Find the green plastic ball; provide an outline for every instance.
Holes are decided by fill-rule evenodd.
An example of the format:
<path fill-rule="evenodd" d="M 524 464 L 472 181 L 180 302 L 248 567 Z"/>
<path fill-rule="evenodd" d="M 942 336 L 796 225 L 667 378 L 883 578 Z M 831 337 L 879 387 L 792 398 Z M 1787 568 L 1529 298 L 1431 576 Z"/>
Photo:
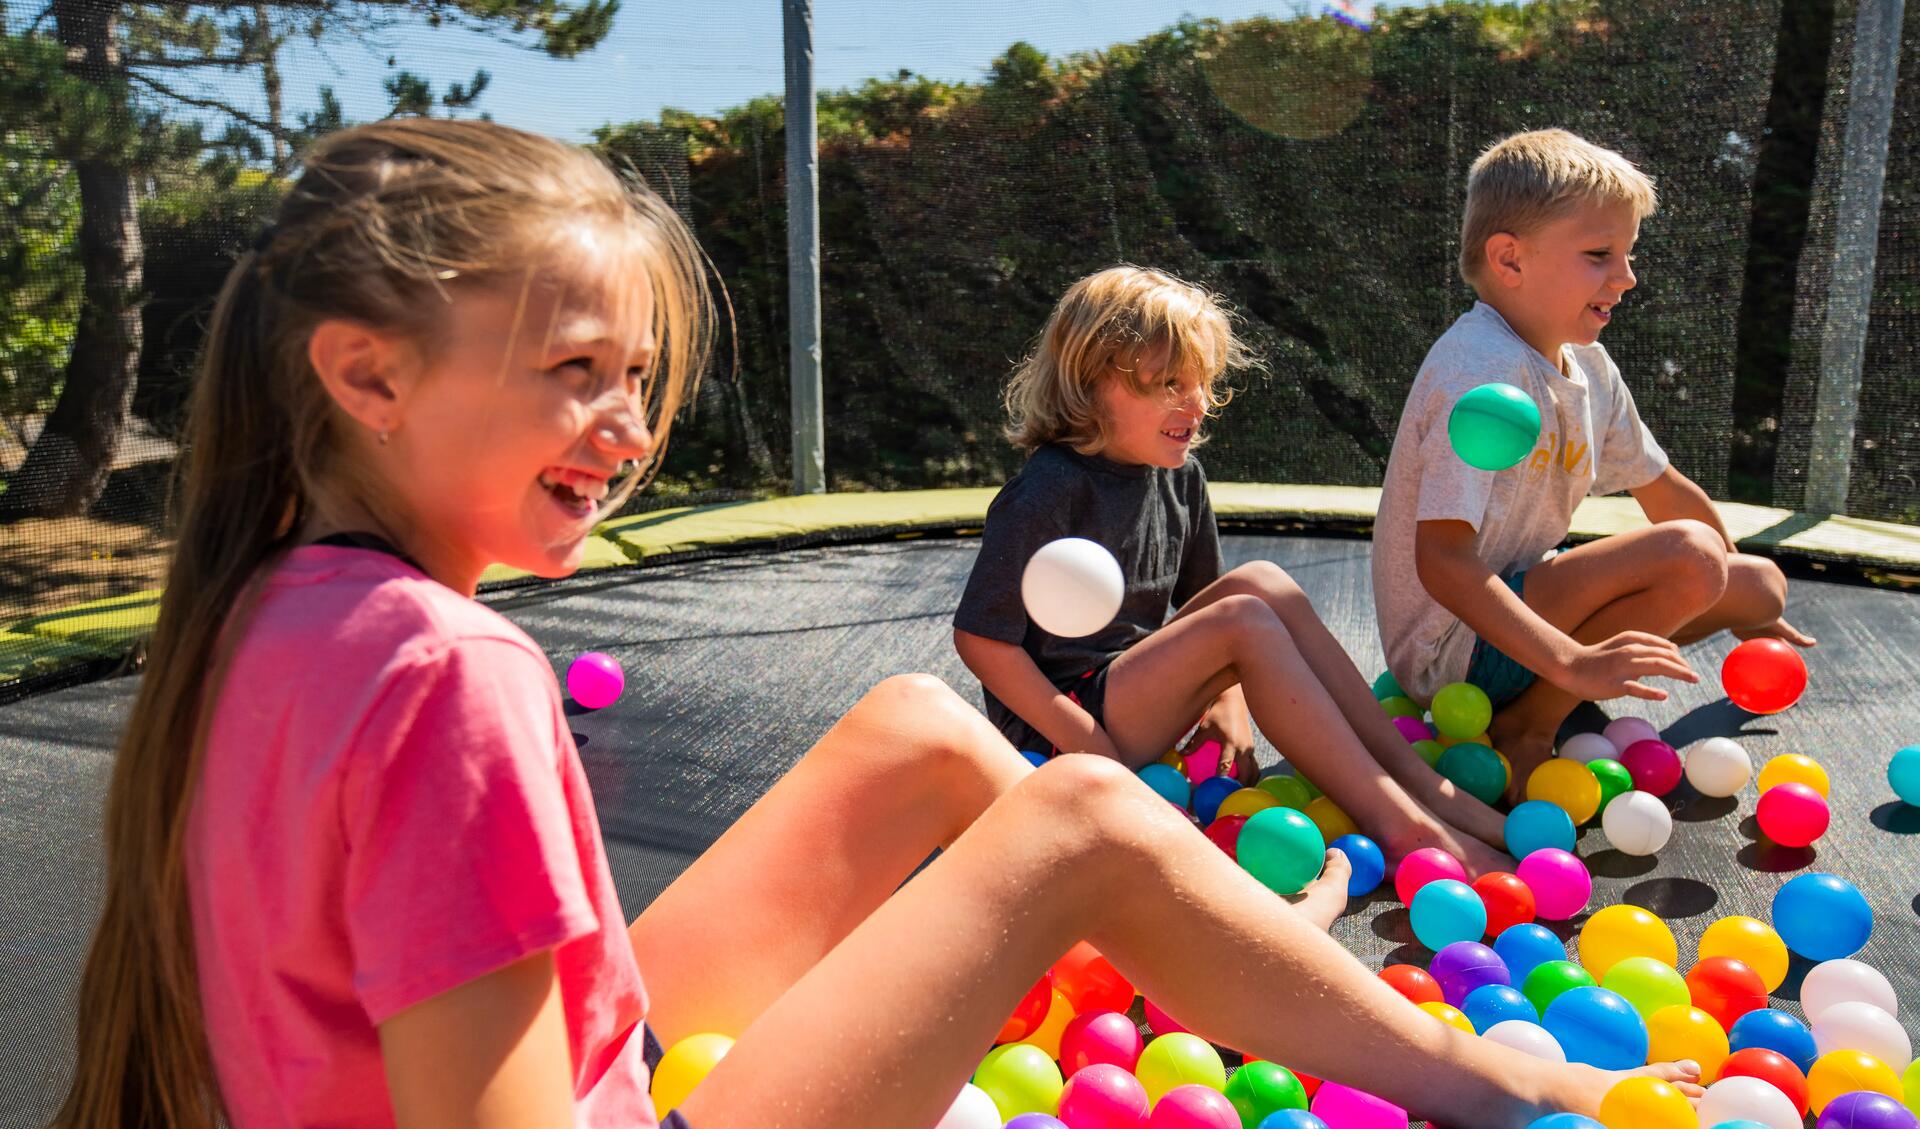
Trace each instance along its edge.
<path fill-rule="evenodd" d="M 1448 437 L 1457 454 L 1470 465 L 1481 470 L 1498 471 L 1514 466 L 1533 452 L 1541 431 L 1540 409 L 1524 391 L 1510 384 L 1495 382 L 1475 387 L 1459 398 L 1448 418 Z"/>
<path fill-rule="evenodd" d="M 1599 781 L 1601 789 L 1600 805 L 1595 816 L 1603 812 L 1612 799 L 1633 789 L 1632 777 L 1625 767 L 1613 759 L 1598 758 L 1586 764 Z"/>
<path fill-rule="evenodd" d="M 1241 1066 L 1226 1082 L 1225 1095 L 1239 1114 L 1244 1126 L 1258 1126 L 1268 1115 L 1281 1110 L 1307 1110 L 1309 1105 L 1304 1086 L 1289 1069 L 1272 1062 L 1256 1061 Z"/>
<path fill-rule="evenodd" d="M 1413 742 L 1412 747 L 1417 751 L 1430 767 L 1436 766 L 1447 749 L 1436 740 L 1429 739 Z"/>
<path fill-rule="evenodd" d="M 1285 807 L 1274 807 L 1255 812 L 1242 827 L 1236 846 L 1236 853 L 1240 865 L 1262 883 L 1280 895 L 1297 894 L 1319 875 L 1324 865 L 1326 846 L 1321 831 L 1303 812 Z"/>
<path fill-rule="evenodd" d="M 1492 705 L 1485 692 L 1470 683 L 1460 682 L 1443 687 L 1435 696 L 1432 707 L 1433 722 L 1442 735 L 1456 741 L 1471 740 L 1485 732 L 1492 719 Z"/>
<path fill-rule="evenodd" d="M 1606 973 L 1602 986 L 1624 998 L 1643 1019 L 1650 1019 L 1655 1012 L 1670 1006 L 1691 1005 L 1690 989 L 1678 971 L 1654 957 L 1636 956 L 1617 961 Z"/>
<path fill-rule="evenodd" d="M 1571 961 L 1560 960 L 1545 962 L 1535 967 L 1526 977 L 1521 991 L 1541 1015 L 1545 1015 L 1549 1005 L 1561 995 L 1576 988 L 1596 986 L 1596 981 L 1585 969 Z"/>
<path fill-rule="evenodd" d="M 1488 746 L 1469 742 L 1454 745 L 1444 750 L 1435 767 L 1439 774 L 1484 803 L 1492 804 L 1500 798 L 1506 787 L 1506 770 L 1497 753 Z"/>
<path fill-rule="evenodd" d="M 1297 777 L 1285 775 L 1274 775 L 1260 779 L 1257 784 L 1258 789 L 1274 797 L 1282 807 L 1298 810 L 1303 810 L 1314 797 L 1310 789 Z"/>
<path fill-rule="evenodd" d="M 1389 718 L 1403 717 L 1421 718 L 1424 711 L 1419 705 L 1409 698 L 1401 695 L 1380 699 L 1380 705 Z"/>
<path fill-rule="evenodd" d="M 1405 697 L 1405 692 L 1389 669 L 1381 673 L 1372 683 L 1372 691 L 1377 700 L 1384 700 L 1391 697 Z"/>

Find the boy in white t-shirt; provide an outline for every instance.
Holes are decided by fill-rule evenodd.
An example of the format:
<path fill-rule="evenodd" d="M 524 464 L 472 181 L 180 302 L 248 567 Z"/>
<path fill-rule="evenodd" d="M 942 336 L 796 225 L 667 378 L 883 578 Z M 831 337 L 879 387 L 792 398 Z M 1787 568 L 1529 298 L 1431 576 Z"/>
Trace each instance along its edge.
<path fill-rule="evenodd" d="M 1640 223 L 1657 205 L 1651 180 L 1624 158 L 1560 129 L 1510 135 L 1485 152 L 1470 169 L 1460 268 L 1481 299 L 1433 345 L 1408 396 L 1392 450 L 1375 531 L 1374 591 L 1383 644 L 1391 670 L 1411 697 L 1427 702 L 1445 684 L 1469 680 L 1487 691 L 1496 709 L 1488 737 L 1513 762 L 1512 796 L 1549 755 L 1558 728 L 1579 700 L 1624 697 L 1665 700 L 1652 676 L 1698 681 L 1677 647 L 1728 628 L 1737 636 L 1775 635 L 1803 647 L 1815 642 L 1783 619 L 1787 581 L 1773 561 L 1738 553 L 1706 492 L 1674 468 L 1640 418 L 1617 367 L 1596 339 L 1636 279 L 1630 263 Z M 1519 387 L 1541 408 L 1542 428 L 1534 453 L 1506 471 L 1481 471 L 1460 460 L 1447 437 L 1448 414 L 1463 392 L 1496 380 Z M 1580 499 L 1629 491 L 1653 525 L 1559 552 Z"/>

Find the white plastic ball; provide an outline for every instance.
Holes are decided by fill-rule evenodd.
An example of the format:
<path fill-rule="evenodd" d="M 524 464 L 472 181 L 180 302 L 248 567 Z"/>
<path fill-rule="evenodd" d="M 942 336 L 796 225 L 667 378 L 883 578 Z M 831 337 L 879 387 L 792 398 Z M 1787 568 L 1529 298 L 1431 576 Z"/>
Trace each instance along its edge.
<path fill-rule="evenodd" d="M 1827 1008 L 1812 1025 L 1812 1034 L 1821 1056 L 1836 1050 L 1858 1050 L 1873 1056 L 1887 1065 L 1897 1074 L 1903 1072 L 1913 1060 L 1911 1041 L 1901 1024 L 1885 1011 L 1871 1004 L 1856 1001 L 1835 1004 Z"/>
<path fill-rule="evenodd" d="M 1648 793 L 1636 790 L 1620 794 L 1609 803 L 1602 814 L 1602 828 L 1611 844 L 1625 854 L 1639 856 L 1651 855 L 1662 849 L 1670 839 L 1673 829 L 1672 816 L 1660 799 Z"/>
<path fill-rule="evenodd" d="M 1519 1019 L 1500 1021 L 1481 1034 L 1485 1039 L 1550 1062 L 1562 1063 L 1566 1061 L 1564 1050 L 1551 1033 L 1538 1024 Z"/>
<path fill-rule="evenodd" d="M 1616 751 L 1614 758 L 1635 742 L 1643 740 L 1659 740 L 1660 735 L 1657 729 L 1644 719 L 1636 717 L 1622 717 L 1612 721 L 1603 729 L 1603 734 Z"/>
<path fill-rule="evenodd" d="M 951 1106 L 936 1124 L 935 1129 L 1000 1129 L 1003 1120 L 994 1101 L 984 1090 L 970 1082 L 964 1084 Z"/>
<path fill-rule="evenodd" d="M 1839 1003 L 1860 1002 L 1872 1005 L 1895 1017 L 1900 1013 L 1897 994 L 1886 977 L 1870 965 L 1856 959 L 1842 958 L 1823 962 L 1813 967 L 1804 978 L 1800 993 L 1802 1008 L 1809 1021 L 1817 1020 L 1831 1007 Z"/>
<path fill-rule="evenodd" d="M 1047 632 L 1066 639 L 1091 635 L 1110 624 L 1120 609 L 1124 593 L 1124 580 L 1119 564 L 1106 548 L 1085 538 L 1063 538 L 1048 543 L 1035 552 L 1023 571 L 1021 589 L 1023 602 L 1030 618 Z"/>
<path fill-rule="evenodd" d="M 1577 734 L 1567 739 L 1560 747 L 1560 757 L 1586 764 L 1598 759 L 1615 759 L 1620 753 L 1604 735 L 1590 732 Z"/>
<path fill-rule="evenodd" d="M 1775 1086 L 1756 1077 L 1736 1076 L 1723 1079 L 1708 1087 L 1697 1108 L 1699 1124 L 1703 1126 L 1719 1126 L 1732 1121 L 1754 1121 L 1773 1129 L 1801 1129 L 1803 1121 L 1791 1100 Z"/>
<path fill-rule="evenodd" d="M 1750 756 L 1738 742 L 1726 737 L 1713 737 L 1699 743 L 1686 752 L 1685 777 L 1701 795 L 1712 797 L 1730 797 L 1739 792 L 1753 775 L 1753 766 Z"/>

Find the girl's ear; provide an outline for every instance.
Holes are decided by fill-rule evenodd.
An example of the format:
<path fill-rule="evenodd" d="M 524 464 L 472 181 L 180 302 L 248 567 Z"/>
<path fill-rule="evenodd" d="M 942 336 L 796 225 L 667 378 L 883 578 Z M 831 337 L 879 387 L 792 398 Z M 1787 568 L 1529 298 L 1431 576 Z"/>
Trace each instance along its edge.
<path fill-rule="evenodd" d="M 349 416 L 376 433 L 387 433 L 398 428 L 408 375 L 407 352 L 392 335 L 352 320 L 327 318 L 316 327 L 308 340 L 308 359 L 329 395 Z"/>
<path fill-rule="evenodd" d="M 1517 287 L 1521 281 L 1521 257 L 1522 247 L 1519 238 L 1508 232 L 1497 232 L 1486 240 L 1483 250 L 1486 262 L 1488 277 L 1505 288 Z"/>

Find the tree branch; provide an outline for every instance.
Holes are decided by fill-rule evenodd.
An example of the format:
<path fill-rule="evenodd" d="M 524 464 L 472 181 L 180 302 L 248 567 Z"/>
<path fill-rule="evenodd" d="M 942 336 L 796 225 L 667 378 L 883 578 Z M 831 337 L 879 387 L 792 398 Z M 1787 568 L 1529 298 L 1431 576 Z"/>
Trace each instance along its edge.
<path fill-rule="evenodd" d="M 165 68 L 173 69 L 209 66 L 224 66 L 235 67 L 252 65 L 263 60 L 241 54 L 240 56 L 196 58 L 155 57 L 151 58 L 129 58 L 124 65 L 136 67 Z"/>
<path fill-rule="evenodd" d="M 276 128 L 271 124 L 219 100 L 198 98 L 179 92 L 148 76 L 132 71 L 126 71 L 127 77 L 165 96 L 187 105 L 221 111 L 250 126 L 266 133 L 270 136 L 283 136 L 286 131 Z"/>

